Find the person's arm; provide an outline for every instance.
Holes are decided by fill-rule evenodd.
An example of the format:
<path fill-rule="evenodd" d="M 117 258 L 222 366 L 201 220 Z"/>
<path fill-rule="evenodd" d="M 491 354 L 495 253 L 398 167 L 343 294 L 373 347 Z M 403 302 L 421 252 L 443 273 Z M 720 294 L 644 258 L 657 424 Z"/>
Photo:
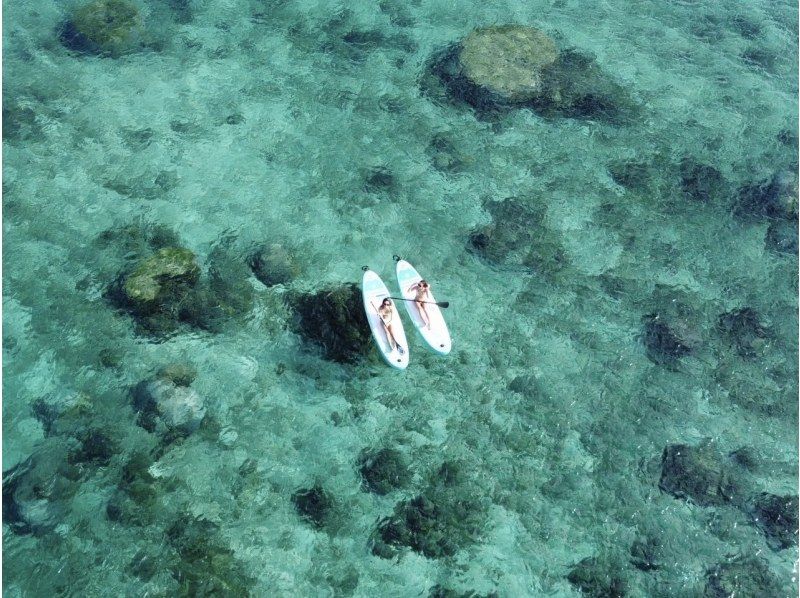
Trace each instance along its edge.
<path fill-rule="evenodd" d="M 411 292 L 412 291 L 416 288 L 418 287 L 418 283 L 414 283 L 408 288 L 407 292 Z"/>

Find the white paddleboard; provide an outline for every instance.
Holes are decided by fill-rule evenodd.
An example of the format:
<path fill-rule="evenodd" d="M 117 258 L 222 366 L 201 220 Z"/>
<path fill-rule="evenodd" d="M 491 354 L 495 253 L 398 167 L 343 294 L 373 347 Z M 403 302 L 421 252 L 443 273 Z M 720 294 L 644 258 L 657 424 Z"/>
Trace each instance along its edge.
<path fill-rule="evenodd" d="M 430 329 L 425 325 L 417 305 L 413 300 L 416 298 L 416 291 L 408 289 L 423 279 L 410 263 L 404 260 L 399 259 L 396 266 L 397 281 L 403 298 L 413 301 L 404 301 L 407 311 L 413 322 L 415 327 L 429 347 L 437 354 L 448 355 L 452 347 L 450 335 L 442 313 L 440 307 L 434 304 L 436 300 L 429 289 L 427 295 L 425 307 L 430 320 Z"/>
<path fill-rule="evenodd" d="M 362 291 L 365 311 L 372 334 L 379 349 L 384 358 L 390 366 L 401 370 L 407 368 L 409 361 L 409 349 L 398 307 L 396 302 L 392 300 L 394 311 L 392 322 L 392 328 L 396 342 L 405 350 L 402 354 L 398 351 L 392 349 L 385 327 L 377 311 L 385 297 L 390 295 L 389 290 L 378 275 L 370 270 L 365 270 L 362 281 Z"/>

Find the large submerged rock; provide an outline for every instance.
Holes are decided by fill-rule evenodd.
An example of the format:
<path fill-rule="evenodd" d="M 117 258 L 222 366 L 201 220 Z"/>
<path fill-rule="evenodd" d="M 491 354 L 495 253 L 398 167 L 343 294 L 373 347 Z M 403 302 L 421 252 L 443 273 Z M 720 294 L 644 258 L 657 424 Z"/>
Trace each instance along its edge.
<path fill-rule="evenodd" d="M 464 77 L 487 92 L 498 96 L 501 100 L 514 103 L 532 100 L 543 91 L 543 68 L 553 64 L 558 56 L 558 51 L 552 39 L 543 32 L 535 28 L 510 25 L 484 28 L 474 30 L 462 41 L 458 56 Z"/>
<path fill-rule="evenodd" d="M 198 280 L 200 272 L 193 253 L 187 249 L 172 247 L 162 249 L 140 262 L 132 272 L 126 276 L 123 285 L 123 292 L 128 300 L 136 310 L 144 313 L 155 310 L 164 303 L 179 298 L 185 291 L 187 286 L 191 286 Z"/>
<path fill-rule="evenodd" d="M 295 328 L 304 338 L 321 347 L 325 358 L 340 363 L 353 362 L 368 354 L 372 347 L 371 334 L 364 310 L 360 290 L 355 284 L 350 283 L 333 288 L 318 291 L 314 293 L 294 296 L 292 303 L 296 315 Z"/>
<path fill-rule="evenodd" d="M 379 450 L 364 449 L 361 454 L 358 461 L 358 466 L 362 479 L 362 487 L 366 490 L 381 495 L 385 495 L 396 489 L 400 488 L 406 484 L 410 476 L 405 460 L 400 452 L 394 449 L 384 448 Z"/>
<path fill-rule="evenodd" d="M 526 106 L 547 117 L 598 118 L 614 121 L 630 111 L 632 103 L 623 89 L 602 72 L 592 59 L 571 50 L 558 51 L 555 42 L 547 34 L 536 28 L 518 25 L 504 25 L 475 29 L 460 41 L 432 58 L 422 82 L 423 89 L 433 96 L 439 95 L 434 81 L 438 80 L 444 88 L 445 95 L 457 101 L 465 102 L 482 114 Z"/>
<path fill-rule="evenodd" d="M 160 428 L 171 433 L 181 435 L 187 435 L 197 430 L 206 414 L 205 402 L 201 395 L 186 385 L 179 385 L 162 375 L 139 383 L 133 390 L 133 400 L 134 406 L 139 413 L 138 424 L 150 431 L 155 431 Z"/>
<path fill-rule="evenodd" d="M 463 465 L 445 462 L 424 492 L 409 500 L 401 501 L 395 505 L 394 513 L 380 522 L 372 537 L 372 553 L 383 558 L 393 558 L 400 547 L 407 547 L 429 558 L 441 558 L 455 555 L 457 551 L 475 542 L 485 522 L 487 505 L 478 486 L 466 478 Z"/>
<path fill-rule="evenodd" d="M 568 265 L 568 261 L 557 235 L 544 226 L 545 211 L 543 207 L 530 204 L 521 198 L 508 198 L 501 201 L 485 203 L 484 208 L 491 216 L 491 222 L 472 231 L 467 244 L 468 249 L 492 264 L 501 268 L 532 270 L 542 275 L 555 275 Z"/>
<path fill-rule="evenodd" d="M 179 322 L 179 314 L 182 305 L 200 277 L 200 269 L 191 251 L 178 247 L 164 247 L 147 257 L 139 260 L 131 270 L 122 273 L 108 289 L 108 298 L 117 306 L 129 312 L 133 317 L 138 327 L 149 334 L 160 335 L 174 331 Z"/>
<path fill-rule="evenodd" d="M 584 595 L 594 598 L 624 598 L 627 590 L 624 578 L 617 572 L 612 570 L 595 557 L 587 557 L 574 566 L 567 576 L 568 581 L 573 585 Z"/>
<path fill-rule="evenodd" d="M 194 254 L 187 249 L 175 246 L 162 247 L 147 257 L 143 257 L 121 273 L 109 288 L 107 296 L 113 304 L 129 312 L 137 326 L 137 331 L 159 338 L 176 331 L 184 324 L 211 332 L 219 332 L 230 319 L 243 316 L 252 308 L 254 292 L 245 258 L 236 254 L 231 245 L 232 241 L 224 239 L 208 254 L 206 274 L 202 276 Z"/>
<path fill-rule="evenodd" d="M 707 581 L 704 594 L 705 598 L 764 597 L 781 595 L 779 585 L 763 560 L 755 557 L 737 557 L 729 561 L 718 564 L 707 571 Z"/>
<path fill-rule="evenodd" d="M 15 533 L 40 535 L 48 533 L 64 520 L 69 507 L 69 502 L 79 488 L 80 469 L 69 462 L 66 447 L 60 442 L 46 445 L 32 457 L 3 473 L 2 490 L 2 502 L 3 524 Z"/>
<path fill-rule="evenodd" d="M 798 544 L 798 495 L 787 495 L 783 496 L 767 493 L 760 493 L 753 498 L 748 506 L 748 510 L 756 525 L 764 532 L 771 547 L 777 550 L 781 550 Z"/>
<path fill-rule="evenodd" d="M 662 454 L 662 471 L 658 487 L 678 498 L 689 499 L 702 506 L 714 506 L 728 503 L 740 496 L 739 483 L 731 470 L 709 444 L 705 443 L 698 446 L 679 444 L 666 445 Z"/>
<path fill-rule="evenodd" d="M 763 345 L 764 340 L 768 335 L 767 329 L 761 324 L 758 312 L 754 308 L 746 307 L 721 314 L 717 322 L 717 328 L 737 350 L 739 355 L 746 358 L 754 357 L 759 346 Z"/>
<path fill-rule="evenodd" d="M 131 49 L 135 44 L 136 37 L 141 25 L 141 17 L 138 7 L 128 0 L 95 0 L 77 8 L 63 25 L 60 35 L 62 43 L 69 49 L 80 52 L 117 56 Z"/>
<path fill-rule="evenodd" d="M 267 286 L 272 286 L 291 282 L 298 274 L 299 268 L 293 255 L 282 246 L 278 244 L 267 246 L 261 246 L 254 250 L 248 258 L 248 263 L 253 273 L 260 282 Z"/>

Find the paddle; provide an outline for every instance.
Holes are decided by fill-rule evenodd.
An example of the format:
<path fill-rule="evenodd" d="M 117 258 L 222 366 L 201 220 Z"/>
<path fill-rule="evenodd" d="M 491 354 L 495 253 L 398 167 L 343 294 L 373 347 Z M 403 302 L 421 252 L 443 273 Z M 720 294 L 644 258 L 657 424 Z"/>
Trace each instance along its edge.
<path fill-rule="evenodd" d="M 439 302 L 419 301 L 421 303 L 434 304 L 442 308 L 449 308 L 449 302 L 445 301 Z M 417 299 L 410 299 L 394 297 L 389 296 L 390 299 L 417 302 Z"/>

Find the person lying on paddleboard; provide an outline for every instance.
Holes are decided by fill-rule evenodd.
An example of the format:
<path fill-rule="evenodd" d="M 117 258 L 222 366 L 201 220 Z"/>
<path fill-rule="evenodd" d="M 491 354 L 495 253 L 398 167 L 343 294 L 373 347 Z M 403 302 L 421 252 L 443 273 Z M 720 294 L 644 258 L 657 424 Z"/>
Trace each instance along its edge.
<path fill-rule="evenodd" d="M 392 301 L 388 298 L 384 298 L 379 308 L 375 306 L 375 304 L 370 301 L 378 313 L 384 326 L 392 350 L 397 350 L 401 356 L 405 352 L 402 346 L 395 339 L 392 323 L 394 313 Z"/>
<path fill-rule="evenodd" d="M 415 304 L 426 327 L 429 331 L 431 329 L 429 313 L 428 315 L 425 302 L 430 301 L 429 288 L 429 284 L 426 280 L 422 279 L 409 287 L 408 292 L 416 291 L 414 300 Z"/>

